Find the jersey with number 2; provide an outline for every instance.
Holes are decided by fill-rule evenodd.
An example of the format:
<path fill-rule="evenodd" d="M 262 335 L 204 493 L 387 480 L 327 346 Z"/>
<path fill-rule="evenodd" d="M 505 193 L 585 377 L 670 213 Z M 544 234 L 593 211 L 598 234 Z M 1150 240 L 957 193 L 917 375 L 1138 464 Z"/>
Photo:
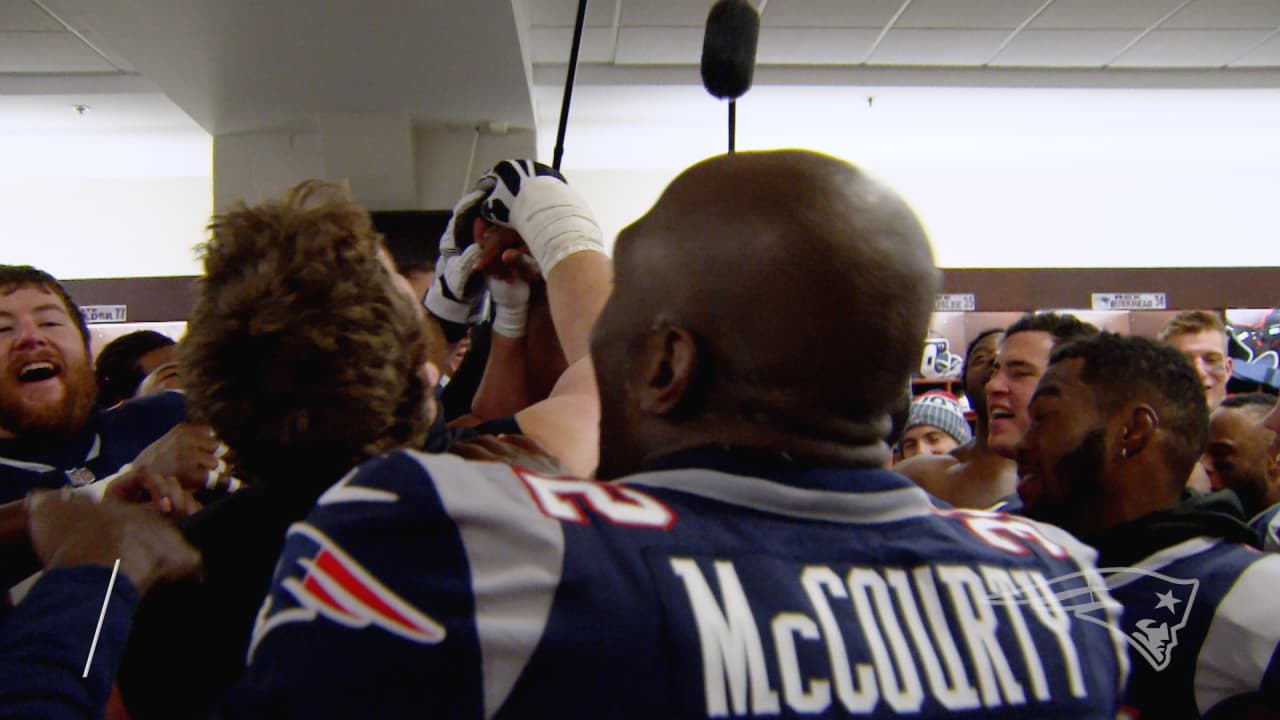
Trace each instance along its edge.
<path fill-rule="evenodd" d="M 403 450 L 366 463 L 325 494 L 306 522 L 294 525 L 253 634 L 249 673 L 227 714 L 246 717 L 657 718 L 746 717 L 865 717 L 1114 718 L 1127 669 L 1123 641 L 1114 632 L 1118 611 L 1092 566 L 1092 552 L 1058 529 L 998 513 L 935 510 L 923 492 L 887 471 L 797 468 L 758 477 L 715 470 L 714 463 L 641 474 L 610 483 L 548 477 L 507 467 Z"/>

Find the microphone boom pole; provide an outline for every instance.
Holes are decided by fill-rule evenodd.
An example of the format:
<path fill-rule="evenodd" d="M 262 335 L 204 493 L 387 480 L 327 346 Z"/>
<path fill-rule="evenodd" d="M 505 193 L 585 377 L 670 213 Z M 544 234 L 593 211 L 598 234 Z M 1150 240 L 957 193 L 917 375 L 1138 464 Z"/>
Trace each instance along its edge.
<path fill-rule="evenodd" d="M 564 140 L 567 128 L 568 117 L 584 25 L 587 0 L 579 0 L 575 25 L 570 54 L 555 146 L 554 146 L 552 167 L 558 171 L 561 166 L 561 162 L 564 150 Z"/>

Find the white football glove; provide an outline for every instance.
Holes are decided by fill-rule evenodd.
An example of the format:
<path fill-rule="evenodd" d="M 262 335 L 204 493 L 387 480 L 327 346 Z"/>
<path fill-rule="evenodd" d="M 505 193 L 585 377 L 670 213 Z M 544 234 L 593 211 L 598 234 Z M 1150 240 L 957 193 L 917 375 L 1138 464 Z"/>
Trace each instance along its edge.
<path fill-rule="evenodd" d="M 480 203 L 488 193 L 479 183 L 476 188 L 465 194 L 453 208 L 453 213 L 439 241 L 439 254 L 435 268 L 435 279 L 424 300 L 425 307 L 434 315 L 443 320 L 461 325 L 469 325 L 480 321 L 485 317 L 486 301 L 485 283 L 473 272 L 483 252 L 472 236 L 472 224 L 480 209 Z"/>
<path fill-rule="evenodd" d="M 602 232 L 585 200 L 564 179 L 556 170 L 535 161 L 518 159 L 499 162 L 480 182 L 492 181 L 493 189 L 481 205 L 481 215 L 488 221 L 514 229 L 527 244 L 544 278 L 564 258 L 581 251 L 604 252 Z"/>

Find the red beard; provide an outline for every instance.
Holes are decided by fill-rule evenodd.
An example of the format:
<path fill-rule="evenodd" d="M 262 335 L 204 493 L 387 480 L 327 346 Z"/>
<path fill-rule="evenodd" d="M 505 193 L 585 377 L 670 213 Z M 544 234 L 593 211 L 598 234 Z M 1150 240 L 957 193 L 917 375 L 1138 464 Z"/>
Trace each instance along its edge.
<path fill-rule="evenodd" d="M 58 401 L 33 402 L 25 399 L 17 392 L 16 378 L 0 378 L 0 427 L 18 437 L 40 436 L 49 437 L 66 437 L 80 431 L 96 404 L 96 381 L 92 372 L 85 364 L 65 367 L 58 377 L 63 386 L 63 393 Z"/>

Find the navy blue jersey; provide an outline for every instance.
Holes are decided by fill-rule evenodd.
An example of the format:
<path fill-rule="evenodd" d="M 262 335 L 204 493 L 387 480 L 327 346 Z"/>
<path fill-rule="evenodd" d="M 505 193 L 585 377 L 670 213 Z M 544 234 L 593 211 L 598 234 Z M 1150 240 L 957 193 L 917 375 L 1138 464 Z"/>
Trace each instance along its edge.
<path fill-rule="evenodd" d="M 122 573 L 118 574 L 104 612 L 103 606 L 113 570 L 93 565 L 45 570 L 23 601 L 6 614 L 0 606 L 0 717 L 49 719 L 100 718 L 110 695 L 113 679 L 129 632 L 130 620 L 139 598 L 130 580 Z M 86 666 L 93 648 L 92 662 Z M 98 632 L 100 613 L 103 624 Z"/>
<path fill-rule="evenodd" d="M 1021 497 L 1015 492 L 1002 498 L 996 503 L 987 509 L 993 511 L 997 511 L 1009 514 L 1014 514 L 1018 515 L 1022 514 L 1024 507 Z"/>
<path fill-rule="evenodd" d="M 936 510 L 910 481 L 888 471 L 790 468 L 755 478 L 706 468 L 663 469 L 611 483 L 553 478 L 507 467 L 403 450 L 368 462 L 325 493 L 305 522 L 293 526 L 253 632 L 247 678 L 227 702 L 230 717 L 676 718 L 745 716 L 888 717 L 1114 718 L 1127 669 L 1124 642 L 1111 631 L 1119 612 L 1092 566 L 1092 551 L 1058 529 L 999 513 Z"/>
<path fill-rule="evenodd" d="M 180 524 L 186 539 L 202 553 L 203 575 L 201 582 L 187 582 L 156 588 L 140 607 L 117 681 L 130 715 L 137 720 L 193 718 L 206 718 L 220 695 L 240 679 L 255 617 L 267 590 L 289 526 L 305 518 L 322 490 L 317 478 L 308 478 L 309 482 L 295 487 L 286 481 L 267 485 L 251 485 L 206 507 Z M 489 432 L 520 432 L 513 417 L 465 429 L 447 429 L 443 424 L 434 427 L 427 445 L 445 450 L 454 442 Z M 183 633 L 174 633 L 174 627 L 184 627 Z M 336 469 L 331 482 L 342 475 Z"/>
<path fill-rule="evenodd" d="M 1261 692 L 1270 707 L 1280 707 L 1280 664 L 1276 655 L 1280 642 L 1280 617 L 1273 600 L 1280 587 L 1280 557 L 1220 538 L 1198 537 L 1170 546 L 1130 566 L 1102 569 L 1114 598 L 1125 606 L 1122 629 L 1131 651 L 1132 677 L 1124 700 L 1140 717 L 1157 719 L 1198 718 L 1211 713 L 1225 701 Z"/>
<path fill-rule="evenodd" d="M 185 398 L 180 392 L 165 392 L 128 402 L 106 411 L 94 410 L 82 429 L 72 437 L 50 442 L 19 437 L 0 439 L 0 503 L 20 499 L 33 489 L 62 487 L 69 484 L 82 485 L 112 474 L 131 461 L 144 449 L 183 420 L 185 415 Z"/>
<path fill-rule="evenodd" d="M 1249 521 L 1249 527 L 1258 533 L 1262 549 L 1268 552 L 1275 552 L 1280 551 L 1280 504 L 1276 504 L 1265 509 Z"/>

